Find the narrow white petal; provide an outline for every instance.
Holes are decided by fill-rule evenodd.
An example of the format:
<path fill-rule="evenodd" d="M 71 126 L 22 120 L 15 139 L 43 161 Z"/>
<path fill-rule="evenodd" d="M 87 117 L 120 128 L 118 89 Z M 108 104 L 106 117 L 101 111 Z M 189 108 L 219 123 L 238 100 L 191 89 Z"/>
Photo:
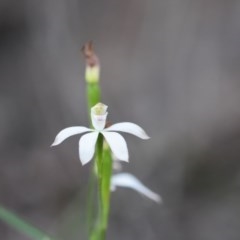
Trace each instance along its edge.
<path fill-rule="evenodd" d="M 94 130 L 84 127 L 79 126 L 75 126 L 73 127 L 69 127 L 62 130 L 58 133 L 54 141 L 51 146 L 55 146 L 61 143 L 66 139 L 71 136 L 78 134 L 84 133 L 87 132 L 92 131 Z"/>
<path fill-rule="evenodd" d="M 134 190 L 135 190 L 141 194 L 142 194 L 152 200 L 159 203 L 163 201 L 162 200 L 161 197 L 157 194 L 155 193 L 140 182 L 136 177 L 131 174 L 127 173 L 120 173 L 112 176 L 111 181 L 111 190 L 115 190 L 118 187 L 123 187 L 130 188 Z"/>
<path fill-rule="evenodd" d="M 92 132 L 92 133 L 88 133 L 84 135 L 80 138 L 79 145 L 79 154 L 80 160 L 82 163 L 82 165 L 84 165 L 90 161 L 93 157 L 95 151 L 95 147 L 99 132 Z"/>
<path fill-rule="evenodd" d="M 114 124 L 113 125 L 103 130 L 106 131 L 117 131 L 129 133 L 134 135 L 142 139 L 148 139 L 150 138 L 141 127 L 136 124 L 128 122 L 124 122 L 120 123 Z"/>
<path fill-rule="evenodd" d="M 103 134 L 111 149 L 113 153 L 117 158 L 117 159 L 128 162 L 128 158 L 129 158 L 127 146 L 125 139 L 118 133 L 112 132 L 106 132 L 102 131 L 101 133 Z"/>

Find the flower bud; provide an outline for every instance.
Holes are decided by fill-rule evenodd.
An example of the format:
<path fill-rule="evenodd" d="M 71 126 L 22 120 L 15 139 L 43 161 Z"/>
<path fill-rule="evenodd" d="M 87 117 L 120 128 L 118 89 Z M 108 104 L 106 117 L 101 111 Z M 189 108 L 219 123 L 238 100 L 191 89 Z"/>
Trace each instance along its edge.
<path fill-rule="evenodd" d="M 82 52 L 84 56 L 86 61 L 86 65 L 85 78 L 88 83 L 96 83 L 99 81 L 100 75 L 100 67 L 99 60 L 97 56 L 94 51 L 92 42 L 90 41 L 89 40 L 82 48 Z"/>

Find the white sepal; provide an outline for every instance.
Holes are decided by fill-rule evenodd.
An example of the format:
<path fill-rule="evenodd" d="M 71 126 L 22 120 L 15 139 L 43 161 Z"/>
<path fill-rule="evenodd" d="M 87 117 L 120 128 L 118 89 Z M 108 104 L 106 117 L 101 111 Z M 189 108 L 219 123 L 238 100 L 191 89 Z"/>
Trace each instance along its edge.
<path fill-rule="evenodd" d="M 103 134 L 113 153 L 116 157 L 118 160 L 122 160 L 123 161 L 128 162 L 129 157 L 127 145 L 125 140 L 119 133 L 113 132 L 108 132 L 102 131 L 101 133 Z"/>
<path fill-rule="evenodd" d="M 117 131 L 124 132 L 135 135 L 136 136 L 142 139 L 148 139 L 150 138 L 142 128 L 136 124 L 128 122 L 121 122 L 123 123 L 118 123 L 114 124 L 111 126 L 103 130 L 106 131 Z"/>
<path fill-rule="evenodd" d="M 159 203 L 163 201 L 162 200 L 160 196 L 156 193 L 155 193 L 144 185 L 143 184 L 143 183 L 134 176 L 132 174 L 126 173 L 120 173 L 112 176 L 111 181 L 111 190 L 113 191 L 118 187 L 123 187 L 130 188 L 136 191 L 150 199 L 154 201 Z"/>
<path fill-rule="evenodd" d="M 95 151 L 95 147 L 96 143 L 99 133 L 97 132 L 91 132 L 93 133 L 88 133 L 81 137 L 79 143 L 79 157 L 82 164 L 83 165 L 84 165 L 90 161 L 93 157 Z"/>
<path fill-rule="evenodd" d="M 62 130 L 58 133 L 54 141 L 51 146 L 55 146 L 61 143 L 66 139 L 71 136 L 78 134 L 84 133 L 86 132 L 93 131 L 93 130 L 86 127 L 76 126 L 72 126 L 74 127 L 69 127 Z"/>

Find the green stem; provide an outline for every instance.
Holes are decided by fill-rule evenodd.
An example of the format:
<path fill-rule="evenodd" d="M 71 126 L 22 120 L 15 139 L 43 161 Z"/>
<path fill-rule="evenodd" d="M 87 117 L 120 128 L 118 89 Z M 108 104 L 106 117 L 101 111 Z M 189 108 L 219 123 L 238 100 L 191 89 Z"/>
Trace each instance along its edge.
<path fill-rule="evenodd" d="M 100 133 L 97 142 L 95 164 L 93 164 L 93 168 L 91 173 L 88 200 L 88 220 L 90 235 L 90 240 L 105 240 L 108 223 L 109 210 L 110 204 L 110 185 L 112 170 L 112 163 L 111 152 L 109 147 L 103 148 L 103 137 Z M 87 82 L 87 94 L 88 106 L 89 118 L 91 121 L 91 108 L 95 105 L 100 102 L 101 96 L 100 86 L 98 82 L 94 83 Z M 93 214 L 94 206 L 94 195 L 93 190 L 95 189 L 94 180 L 96 178 L 96 174 L 95 167 L 97 167 L 98 192 L 98 213 L 96 225 L 94 227 L 94 218 L 97 214 Z"/>
<path fill-rule="evenodd" d="M 94 218 L 97 216 L 94 212 L 95 208 L 96 210 L 95 201 L 95 196 L 94 191 L 96 188 L 95 182 L 96 178 L 95 170 L 95 166 L 93 163 L 90 175 L 89 186 L 87 201 L 87 205 L 88 233 L 90 235 L 94 228 Z M 87 99 L 88 111 L 90 124 L 92 127 L 91 118 L 91 108 L 99 102 L 101 97 L 101 92 L 100 87 L 98 83 L 88 83 L 87 81 L 86 90 Z"/>
<path fill-rule="evenodd" d="M 0 219 L 9 225 L 13 227 L 17 230 L 23 233 L 24 233 L 30 237 L 37 240 L 53 240 L 53 238 L 48 236 L 48 235 L 24 221 L 16 215 L 3 207 L 0 207 Z"/>
<path fill-rule="evenodd" d="M 99 201 L 98 222 L 92 234 L 90 239 L 93 240 L 105 240 L 106 236 L 107 226 L 108 228 L 108 222 L 110 203 L 110 187 L 112 171 L 112 159 L 110 150 L 108 146 L 104 147 L 103 146 L 103 137 L 104 136 L 100 135 L 97 144 L 97 165 L 98 169 L 97 173 L 98 175 L 99 197 Z"/>
<path fill-rule="evenodd" d="M 101 101 L 101 92 L 100 87 L 98 83 L 87 83 L 87 95 L 88 107 L 89 119 L 91 124 L 91 115 L 90 117 L 91 109 L 92 107 Z"/>
<path fill-rule="evenodd" d="M 106 232 L 108 226 L 108 222 L 110 203 L 110 188 L 112 172 L 112 161 L 111 152 L 108 146 L 104 148 L 103 153 L 103 158 L 104 160 L 102 168 L 102 174 L 104 177 L 102 178 L 101 189 L 101 194 L 103 205 L 103 206 L 102 225 L 105 232 Z"/>
<path fill-rule="evenodd" d="M 100 133 L 97 141 L 96 154 L 97 173 L 98 183 L 98 203 L 99 201 L 98 207 L 99 205 L 98 214 L 98 222 L 96 227 L 97 239 L 101 240 L 105 238 L 104 237 L 102 234 L 102 226 L 103 212 L 104 206 L 103 199 L 101 194 L 102 182 L 104 176 L 102 171 L 103 169 L 103 137 Z"/>
<path fill-rule="evenodd" d="M 95 196 L 95 192 L 96 188 L 95 189 L 96 183 L 96 177 L 95 173 L 94 164 L 92 168 L 91 167 L 91 172 L 90 174 L 88 190 L 87 205 L 87 218 L 88 234 L 90 235 L 93 229 L 93 220 L 95 217 L 96 206 L 94 203 Z"/>
<path fill-rule="evenodd" d="M 97 141 L 97 167 L 98 178 L 100 181 L 101 182 L 103 176 L 102 176 L 103 160 L 103 135 L 101 134 L 100 133 Z"/>

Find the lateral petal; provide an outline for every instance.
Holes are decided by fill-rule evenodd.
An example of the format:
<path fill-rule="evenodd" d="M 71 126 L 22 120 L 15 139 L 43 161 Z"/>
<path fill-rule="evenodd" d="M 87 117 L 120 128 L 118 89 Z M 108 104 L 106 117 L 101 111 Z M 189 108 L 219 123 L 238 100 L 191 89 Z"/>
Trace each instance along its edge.
<path fill-rule="evenodd" d="M 88 133 L 84 135 L 80 138 L 79 145 L 79 157 L 82 164 L 83 165 L 84 165 L 90 161 L 92 159 L 95 152 L 95 147 L 99 132 L 93 132 L 92 133 Z"/>
<path fill-rule="evenodd" d="M 84 133 L 86 132 L 93 131 L 93 130 L 86 127 L 78 126 L 72 126 L 74 127 L 69 127 L 62 130 L 58 133 L 54 141 L 51 146 L 55 146 L 60 144 L 61 143 L 66 139 L 71 136 L 78 134 Z"/>
<path fill-rule="evenodd" d="M 103 134 L 111 149 L 113 153 L 117 158 L 117 159 L 128 162 L 128 158 L 129 158 L 127 145 L 125 140 L 119 133 L 113 132 L 108 132 L 102 131 L 101 133 Z"/>
<path fill-rule="evenodd" d="M 135 135 L 136 136 L 142 139 L 148 139 L 150 138 L 142 128 L 136 124 L 129 122 L 121 122 L 123 123 L 118 123 L 114 124 L 111 126 L 103 130 L 106 131 L 117 131 L 124 132 Z"/>
<path fill-rule="evenodd" d="M 154 201 L 159 203 L 163 201 L 162 200 L 160 196 L 156 193 L 155 193 L 144 185 L 143 184 L 140 180 L 137 179 L 134 175 L 127 173 L 120 173 L 112 176 L 111 181 L 111 189 L 114 190 L 118 187 L 123 187 L 130 188 L 136 191 L 150 199 Z"/>

